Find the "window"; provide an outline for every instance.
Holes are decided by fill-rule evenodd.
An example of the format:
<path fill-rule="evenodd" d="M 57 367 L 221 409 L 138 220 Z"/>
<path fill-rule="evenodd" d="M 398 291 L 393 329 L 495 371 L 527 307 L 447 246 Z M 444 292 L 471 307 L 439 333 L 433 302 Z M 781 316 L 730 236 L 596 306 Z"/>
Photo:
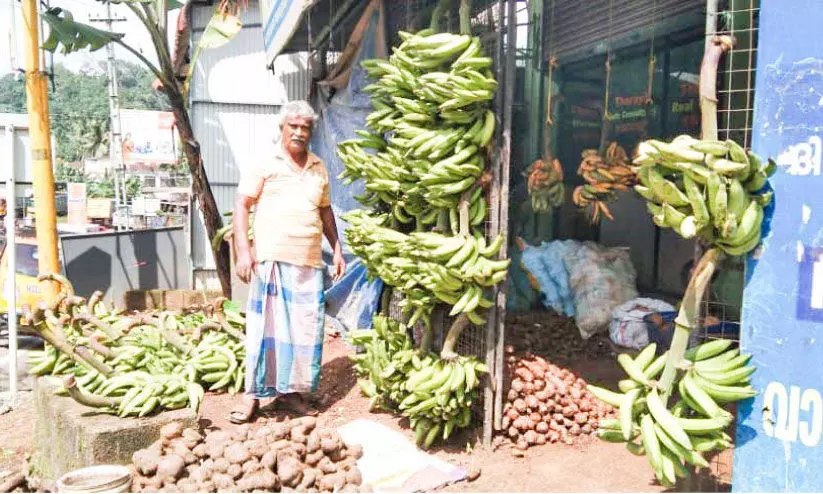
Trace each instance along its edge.
<path fill-rule="evenodd" d="M 37 277 L 39 273 L 37 250 L 37 245 L 21 244 L 16 244 L 16 273 L 27 276 Z"/>

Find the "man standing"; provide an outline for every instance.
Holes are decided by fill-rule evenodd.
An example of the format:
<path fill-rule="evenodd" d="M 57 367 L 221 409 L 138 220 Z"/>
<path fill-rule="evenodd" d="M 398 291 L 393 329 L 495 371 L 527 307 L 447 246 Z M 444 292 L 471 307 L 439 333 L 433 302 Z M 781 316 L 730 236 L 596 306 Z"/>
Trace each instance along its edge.
<path fill-rule="evenodd" d="M 274 155 L 252 164 L 241 173 L 234 213 L 234 232 L 237 275 L 243 282 L 251 280 L 246 321 L 246 365 L 245 394 L 229 416 L 233 423 L 247 422 L 255 414 L 261 398 L 275 397 L 291 411 L 300 414 L 315 413 L 305 395 L 316 391 L 321 368 L 325 304 L 323 287 L 322 235 L 326 237 L 333 249 L 334 278 L 339 279 L 345 273 L 345 263 L 332 209 L 330 205 L 328 173 L 322 160 L 307 149 L 317 115 L 305 100 L 285 104 L 279 114 L 281 138 L 275 141 Z M 255 206 L 253 248 L 248 236 L 249 214 Z"/>

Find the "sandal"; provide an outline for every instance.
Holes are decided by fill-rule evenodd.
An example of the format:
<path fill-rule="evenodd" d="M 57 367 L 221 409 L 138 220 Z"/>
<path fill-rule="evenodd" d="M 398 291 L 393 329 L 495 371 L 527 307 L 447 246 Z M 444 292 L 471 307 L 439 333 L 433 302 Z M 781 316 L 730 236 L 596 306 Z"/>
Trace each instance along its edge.
<path fill-rule="evenodd" d="M 308 400 L 298 393 L 292 393 L 285 395 L 281 401 L 284 409 L 297 415 L 302 416 L 317 416 L 319 412 Z"/>
<path fill-rule="evenodd" d="M 230 423 L 241 424 L 249 422 L 258 410 L 259 404 L 259 400 L 253 398 L 249 403 L 248 399 L 244 399 L 241 403 L 237 405 L 230 411 L 229 418 Z"/>

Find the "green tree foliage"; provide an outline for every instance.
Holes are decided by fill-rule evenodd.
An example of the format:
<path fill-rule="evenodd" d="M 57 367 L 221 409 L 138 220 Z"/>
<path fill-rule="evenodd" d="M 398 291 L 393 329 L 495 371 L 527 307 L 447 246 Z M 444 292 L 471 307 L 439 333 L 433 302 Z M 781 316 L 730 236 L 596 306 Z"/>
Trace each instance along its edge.
<path fill-rule="evenodd" d="M 58 163 L 75 162 L 87 157 L 99 157 L 107 154 L 109 122 L 108 82 L 104 63 L 74 73 L 61 65 L 54 66 L 54 87 L 49 86 L 49 99 L 52 133 L 57 142 L 56 157 Z M 168 110 L 169 106 L 166 97 L 152 88 L 153 74 L 141 65 L 119 60 L 117 66 L 120 90 L 120 104 L 122 108 L 156 110 Z M 26 101 L 24 79 L 16 80 L 13 74 L 0 78 L 0 112 L 26 113 Z"/>

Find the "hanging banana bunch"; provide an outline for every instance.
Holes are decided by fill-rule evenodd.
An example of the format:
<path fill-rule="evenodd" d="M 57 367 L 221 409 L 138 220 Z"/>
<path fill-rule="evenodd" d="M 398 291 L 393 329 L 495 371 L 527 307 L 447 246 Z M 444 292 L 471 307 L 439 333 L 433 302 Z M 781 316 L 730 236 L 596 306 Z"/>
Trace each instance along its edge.
<path fill-rule="evenodd" d="M 596 150 L 592 149 L 583 150 L 582 159 L 578 169 L 578 174 L 586 180 L 587 184 L 577 187 L 573 193 L 573 201 L 580 208 L 591 207 L 591 223 L 598 224 L 601 214 L 613 221 L 613 216 L 606 203 L 614 199 L 617 191 L 624 191 L 635 184 L 637 179 L 625 150 L 615 142 L 611 142 L 602 155 Z"/>
<path fill-rule="evenodd" d="M 435 353 L 422 355 L 415 351 L 407 334 L 405 326 L 383 316 L 375 316 L 372 330 L 355 330 L 348 335 L 352 344 L 364 347 L 365 352 L 352 357 L 355 370 L 361 378 L 358 382 L 363 393 L 370 398 L 370 408 L 398 409 L 402 415 L 408 417 L 418 445 L 428 449 L 438 437 L 448 439 L 455 429 L 469 426 L 471 419 L 471 408 L 477 398 L 480 381 L 478 376 L 486 372 L 486 367 L 474 357 L 461 357 L 452 361 L 442 361 Z"/>
<path fill-rule="evenodd" d="M 501 234 L 488 246 L 483 236 L 472 237 L 448 236 L 433 232 L 414 232 L 407 235 L 383 226 L 389 217 L 370 215 L 362 211 L 352 211 L 343 217 L 350 224 L 345 233 L 347 242 L 353 253 L 360 257 L 369 270 L 370 275 L 377 275 L 386 283 L 397 288 L 406 297 L 400 303 L 400 308 L 413 314 L 407 324 L 412 325 L 420 318 L 428 325 L 430 312 L 436 303 L 444 303 L 452 306 L 450 316 L 465 313 L 474 324 L 484 324 L 485 320 L 478 312 L 491 306 L 492 302 L 484 296 L 483 290 L 505 280 L 510 260 L 493 260 L 502 245 L 503 239 Z"/>
<path fill-rule="evenodd" d="M 683 134 L 669 143 L 655 140 L 640 143 L 634 163 L 639 166 L 638 171 L 639 184 L 634 189 L 647 200 L 647 208 L 657 226 L 671 228 L 685 239 L 698 237 L 734 256 L 744 255 L 756 247 L 760 241 L 764 207 L 771 202 L 773 193 L 764 189 L 768 179 L 778 168 L 771 158 L 764 163 L 754 154 L 746 151 L 734 141 L 703 141 Z"/>
<path fill-rule="evenodd" d="M 726 339 L 710 341 L 687 351 L 682 357 L 668 352 L 655 358 L 656 345 L 649 345 L 633 359 L 627 354 L 618 355 L 618 360 L 628 377 L 618 383 L 621 394 L 594 386 L 588 387 L 598 398 L 619 408 L 619 419 L 600 424 L 600 437 L 605 440 L 624 443 L 632 453 L 647 456 L 658 480 L 665 486 L 673 486 L 678 478 L 688 476 L 691 467 L 708 468 L 708 463 L 702 454 L 731 447 L 731 439 L 725 432 L 733 417 L 721 405 L 751 398 L 757 393 L 748 382 L 756 367 L 748 365 L 751 355 L 744 355 Z M 702 297 L 720 251 L 730 255 L 743 255 L 755 248 L 760 241 L 763 207 L 772 201 L 772 194 L 766 187 L 768 178 L 777 168 L 773 160 L 764 163 L 754 154 L 746 151 L 734 141 L 698 140 L 683 134 L 669 143 L 653 140 L 640 143 L 635 160 L 639 182 L 634 188 L 644 198 L 655 223 L 660 226 L 671 228 L 684 238 L 700 237 L 710 245 L 688 287 L 677 320 L 677 331 L 687 336 L 697 317 L 691 306 Z M 669 408 L 668 399 L 670 391 L 675 393 L 675 403 Z"/>
<path fill-rule="evenodd" d="M 621 394 L 589 384 L 588 389 L 601 400 L 619 409 L 618 418 L 601 420 L 599 424 L 599 437 L 605 441 L 625 443 L 628 450 L 637 455 L 646 455 L 658 479 L 665 487 L 672 487 L 678 478 L 688 477 L 690 467 L 709 468 L 709 463 L 703 454 L 715 451 L 721 451 L 731 446 L 731 437 L 724 431 L 732 422 L 732 416 L 722 405 L 750 398 L 756 394 L 749 382 L 750 375 L 757 369 L 747 365 L 752 355 L 741 354 L 738 348 L 731 349 L 732 340 L 719 339 L 710 341 L 687 351 L 683 366 L 686 370 L 678 383 L 679 399 L 669 408 L 664 401 L 655 381 L 663 371 L 669 352 L 656 357 L 656 344 L 650 344 L 633 359 L 627 354 L 618 355 L 618 361 L 628 377 L 618 383 Z"/>
<path fill-rule="evenodd" d="M 492 59 L 483 55 L 479 38 L 463 34 L 437 33 L 430 29 L 413 34 L 400 32 L 401 41 L 388 60 L 368 60 L 361 64 L 375 82 L 364 89 L 370 95 L 374 111 L 366 117 L 367 130 L 357 131 L 357 138 L 340 143 L 337 150 L 346 170 L 339 177 L 346 182 L 363 180 L 366 191 L 357 201 L 373 211 L 355 210 L 343 215 L 349 225 L 345 232 L 348 247 L 363 261 L 370 277 L 378 277 L 404 296 L 399 306 L 406 320 L 404 326 L 386 318 L 375 318 L 375 331 L 352 334 L 353 343 L 366 347 L 366 354 L 356 358 L 356 368 L 362 377 L 361 388 L 373 401 L 409 417 L 419 444 L 428 447 L 438 438 L 448 438 L 454 428 L 468 426 L 480 376 L 486 369 L 476 358 L 457 355 L 453 350 L 460 331 L 470 324 L 484 325 L 483 311 L 493 304 L 484 291 L 505 279 L 510 260 L 494 260 L 504 241 L 502 234 L 488 244 L 482 227 L 488 215 L 486 156 L 497 122 L 489 107 L 498 85 L 491 71 Z M 454 319 L 439 356 L 429 351 L 431 336 L 430 315 L 437 304 L 447 304 Z M 421 320 L 428 330 L 420 345 L 423 351 L 412 349 L 404 330 Z"/>
<path fill-rule="evenodd" d="M 561 163 L 556 158 L 550 162 L 538 159 L 529 168 L 526 174 L 527 180 L 528 192 L 531 198 L 532 208 L 535 213 L 546 213 L 552 208 L 560 207 L 565 201 L 565 193 L 564 176 Z"/>
<path fill-rule="evenodd" d="M 502 237 L 487 246 L 482 230 L 488 211 L 483 182 L 486 150 L 494 133 L 496 115 L 488 108 L 498 85 L 490 69 L 493 60 L 483 55 L 479 38 L 425 30 L 414 34 L 401 32 L 402 43 L 394 48 L 390 60 L 367 60 L 361 65 L 376 82 L 364 89 L 372 96 L 373 112 L 365 119 L 370 131 L 360 130 L 357 138 L 339 143 L 338 154 L 346 167 L 340 178 L 347 182 L 364 180 L 366 193 L 357 198 L 363 205 L 387 212 L 385 216 L 354 210 L 345 216 L 350 225 L 346 233 L 348 245 L 364 262 L 372 276 L 378 276 L 406 296 L 400 307 L 412 317 L 410 325 L 421 318 L 425 323 L 437 302 L 453 305 L 452 315 L 464 313 L 477 325 L 485 321 L 477 312 L 486 306 L 483 289 L 505 278 L 505 265 L 492 259 L 500 247 Z M 409 237 L 397 229 L 413 229 L 417 232 Z M 459 203 L 463 200 L 467 213 L 462 220 Z M 440 233 L 424 233 L 436 227 Z"/>
<path fill-rule="evenodd" d="M 346 167 L 340 178 L 348 182 L 360 179 L 365 181 L 366 193 L 357 199 L 366 206 L 388 205 L 399 223 L 410 223 L 416 218 L 424 225 L 434 225 L 440 212 L 455 209 L 462 193 L 476 186 L 485 166 L 484 148 L 490 143 L 495 127 L 495 116 L 489 106 L 498 85 L 490 69 L 493 60 L 482 55 L 479 38 L 449 33 L 433 34 L 430 29 L 413 34 L 401 32 L 402 43 L 394 49 L 389 60 L 366 60 L 362 64 L 369 76 L 378 80 L 363 90 L 372 95 L 373 112 L 367 116 L 366 124 L 374 133 L 358 130 L 358 138 L 343 142 L 338 147 L 338 154 Z M 487 209 L 482 194 L 476 201 L 476 208 Z M 387 140 L 382 139 L 384 134 L 392 134 Z"/>

